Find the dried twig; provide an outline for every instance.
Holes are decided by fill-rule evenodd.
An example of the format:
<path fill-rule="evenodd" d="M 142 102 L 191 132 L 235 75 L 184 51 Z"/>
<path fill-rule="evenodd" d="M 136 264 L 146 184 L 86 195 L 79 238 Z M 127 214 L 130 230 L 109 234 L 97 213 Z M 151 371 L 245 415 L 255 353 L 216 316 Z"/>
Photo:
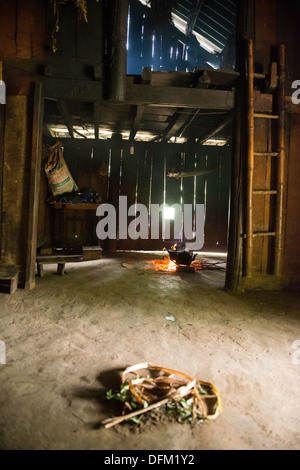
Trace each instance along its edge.
<path fill-rule="evenodd" d="M 110 418 L 106 420 L 103 421 L 102 424 L 105 424 L 105 428 L 109 428 L 118 424 L 125 420 L 135 417 L 142 414 L 159 407 L 168 403 L 170 399 L 165 399 L 158 402 L 157 402 L 147 407 L 128 414 L 114 418 Z"/>

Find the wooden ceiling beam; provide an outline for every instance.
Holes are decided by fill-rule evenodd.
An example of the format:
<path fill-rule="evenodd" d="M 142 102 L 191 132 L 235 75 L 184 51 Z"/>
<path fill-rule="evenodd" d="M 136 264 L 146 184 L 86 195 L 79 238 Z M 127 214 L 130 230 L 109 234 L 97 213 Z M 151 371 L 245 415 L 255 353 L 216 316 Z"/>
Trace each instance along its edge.
<path fill-rule="evenodd" d="M 201 107 L 205 109 L 234 109 L 234 90 L 230 91 L 171 86 L 158 86 L 134 84 L 127 80 L 126 98 L 124 104 L 131 105 L 142 106 L 149 105 L 162 107 L 163 106 L 174 108 L 184 107 L 189 108 L 196 108 Z M 48 99 L 89 101 L 94 102 L 101 100 L 101 90 L 102 84 L 97 81 L 53 79 L 45 78 L 43 81 L 43 97 Z M 106 99 L 106 104 L 110 101 Z M 114 103 L 114 101 L 109 102 Z"/>
<path fill-rule="evenodd" d="M 128 84 L 127 86 L 126 103 L 140 105 L 155 105 L 172 107 L 195 108 L 200 107 L 204 109 L 234 109 L 234 91 L 219 90 L 169 86 L 146 86 L 134 84 Z"/>

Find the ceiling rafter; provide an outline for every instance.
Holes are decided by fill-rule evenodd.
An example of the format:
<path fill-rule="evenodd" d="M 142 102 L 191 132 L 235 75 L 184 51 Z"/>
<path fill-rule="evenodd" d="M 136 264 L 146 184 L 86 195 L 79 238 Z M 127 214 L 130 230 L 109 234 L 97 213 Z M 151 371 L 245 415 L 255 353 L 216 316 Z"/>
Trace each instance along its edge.
<path fill-rule="evenodd" d="M 211 138 L 222 130 L 233 121 L 233 116 L 231 113 L 228 118 L 228 115 L 225 120 L 215 128 L 210 131 L 201 141 L 200 143 L 201 145 L 206 141 Z"/>
<path fill-rule="evenodd" d="M 159 140 L 163 142 L 165 141 L 167 142 L 172 137 L 176 137 L 177 135 L 180 131 L 186 124 L 186 123 L 190 121 L 190 118 L 193 113 L 192 114 L 193 109 L 187 110 L 189 109 L 185 108 L 183 109 L 184 113 L 185 113 L 189 111 L 188 115 L 180 113 L 181 109 L 178 109 L 178 113 L 176 112 L 173 116 L 166 130 L 162 136 L 158 137 Z"/>
<path fill-rule="evenodd" d="M 130 134 L 129 141 L 132 142 L 133 142 L 138 131 L 143 115 L 145 107 L 141 105 L 137 106 L 135 106 L 135 113 L 132 124 Z"/>
<path fill-rule="evenodd" d="M 197 21 L 202 7 L 204 2 L 204 0 L 197 0 L 197 3 L 192 14 L 189 19 L 187 23 L 186 30 L 186 34 L 187 36 L 191 35 L 193 31 Z"/>
<path fill-rule="evenodd" d="M 71 138 L 74 138 L 74 131 L 73 126 L 72 119 L 67 106 L 65 100 L 60 99 L 59 101 L 58 99 L 56 104 L 59 112 L 68 130 L 69 134 Z"/>

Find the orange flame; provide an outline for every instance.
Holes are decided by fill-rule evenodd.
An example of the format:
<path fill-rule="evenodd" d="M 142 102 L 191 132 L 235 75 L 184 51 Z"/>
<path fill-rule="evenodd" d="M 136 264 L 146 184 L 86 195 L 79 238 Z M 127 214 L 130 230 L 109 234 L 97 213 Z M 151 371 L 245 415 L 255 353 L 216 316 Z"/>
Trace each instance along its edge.
<path fill-rule="evenodd" d="M 169 260 L 169 265 L 167 270 L 168 272 L 172 271 L 170 272 L 175 272 L 177 268 L 176 262 L 175 264 L 173 261 Z"/>
<path fill-rule="evenodd" d="M 165 256 L 163 260 L 154 260 L 155 268 L 156 271 L 171 272 L 176 272 L 177 267 L 176 264 L 167 257 Z"/>

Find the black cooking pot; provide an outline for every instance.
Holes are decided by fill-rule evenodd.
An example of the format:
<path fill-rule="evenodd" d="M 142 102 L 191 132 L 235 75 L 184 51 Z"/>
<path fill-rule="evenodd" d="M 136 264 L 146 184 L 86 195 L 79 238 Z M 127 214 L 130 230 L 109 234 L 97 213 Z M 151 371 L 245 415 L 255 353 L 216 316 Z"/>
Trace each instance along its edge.
<path fill-rule="evenodd" d="M 172 261 L 177 265 L 182 265 L 189 266 L 194 260 L 196 256 L 196 254 L 193 255 L 187 251 L 182 251 L 170 249 L 168 251 L 171 262 Z"/>

